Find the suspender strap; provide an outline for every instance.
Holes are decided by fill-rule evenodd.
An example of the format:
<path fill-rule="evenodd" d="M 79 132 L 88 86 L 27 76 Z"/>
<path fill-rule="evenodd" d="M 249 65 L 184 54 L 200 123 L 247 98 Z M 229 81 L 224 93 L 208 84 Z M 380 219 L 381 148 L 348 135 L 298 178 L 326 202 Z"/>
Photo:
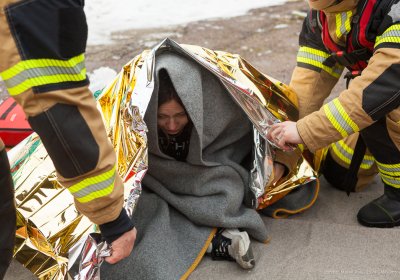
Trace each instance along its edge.
<path fill-rule="evenodd" d="M 347 195 L 351 195 L 350 194 L 351 191 L 355 191 L 356 183 L 357 185 L 358 178 L 357 174 L 364 157 L 366 150 L 366 145 L 360 134 L 357 140 L 357 141 L 356 145 L 354 149 L 354 153 L 351 161 L 349 169 L 344 180 L 344 187 L 345 185 Z"/>
<path fill-rule="evenodd" d="M 350 68 L 355 64 L 360 61 L 368 61 L 372 55 L 370 51 L 366 48 L 362 48 L 364 49 L 355 50 L 350 53 L 347 53 L 343 51 L 334 52 L 332 53 L 332 57 L 340 64 L 348 68 Z"/>

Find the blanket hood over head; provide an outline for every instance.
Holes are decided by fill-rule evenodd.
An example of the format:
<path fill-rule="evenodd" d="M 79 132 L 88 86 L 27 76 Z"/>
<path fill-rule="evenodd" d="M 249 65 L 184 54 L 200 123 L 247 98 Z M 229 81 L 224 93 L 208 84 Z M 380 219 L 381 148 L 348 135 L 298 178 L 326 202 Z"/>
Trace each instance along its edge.
<path fill-rule="evenodd" d="M 252 126 L 246 115 L 228 94 L 220 82 L 211 73 L 182 55 L 166 50 L 156 57 L 155 67 L 156 79 L 155 89 L 145 115 L 145 121 L 148 127 L 149 168 L 143 180 L 143 192 L 134 215 L 138 231 L 138 238 L 134 250 L 129 258 L 129 273 L 140 279 L 156 279 L 178 279 L 191 268 L 199 254 L 204 251 L 209 244 L 216 227 L 231 228 L 240 228 L 247 231 L 252 237 L 260 241 L 267 241 L 267 230 L 259 214 L 254 209 L 246 208 L 243 204 L 245 189 L 249 179 L 249 171 L 239 165 L 252 150 Z M 158 105 L 158 74 L 161 69 L 166 70 L 193 123 L 189 152 L 186 162 L 178 161 L 162 153 L 158 145 L 157 113 Z M 107 278 L 120 279 L 127 271 L 108 266 L 101 273 Z"/>

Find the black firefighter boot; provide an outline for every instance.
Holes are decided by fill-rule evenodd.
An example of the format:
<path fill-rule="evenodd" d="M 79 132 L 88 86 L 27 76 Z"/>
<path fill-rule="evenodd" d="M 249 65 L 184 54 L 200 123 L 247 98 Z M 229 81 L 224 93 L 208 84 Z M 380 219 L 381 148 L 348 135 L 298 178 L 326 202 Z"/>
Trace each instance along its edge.
<path fill-rule="evenodd" d="M 14 190 L 13 183 L 10 170 L 10 167 L 6 151 L 3 149 L 0 153 L 0 228 L 1 226 L 0 235 L 0 279 L 3 279 L 7 269 L 11 261 L 14 247 L 16 226 L 16 212 L 14 198 Z"/>
<path fill-rule="evenodd" d="M 389 186 L 385 184 L 384 187 L 384 194 L 380 197 L 374 200 L 363 207 L 359 211 L 357 217 L 359 223 L 365 226 L 371 227 L 386 228 L 391 228 L 400 225 L 400 189 Z"/>

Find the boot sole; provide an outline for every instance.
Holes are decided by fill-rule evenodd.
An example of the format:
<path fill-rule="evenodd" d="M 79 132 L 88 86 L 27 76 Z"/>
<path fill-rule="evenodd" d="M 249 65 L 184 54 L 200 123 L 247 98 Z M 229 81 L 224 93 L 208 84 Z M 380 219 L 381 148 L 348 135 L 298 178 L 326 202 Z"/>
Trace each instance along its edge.
<path fill-rule="evenodd" d="M 400 220 L 394 222 L 388 223 L 387 222 L 383 223 L 375 223 L 367 222 L 363 220 L 358 217 L 357 218 L 358 222 L 362 225 L 367 227 L 384 228 L 394 228 L 392 227 L 400 226 Z"/>

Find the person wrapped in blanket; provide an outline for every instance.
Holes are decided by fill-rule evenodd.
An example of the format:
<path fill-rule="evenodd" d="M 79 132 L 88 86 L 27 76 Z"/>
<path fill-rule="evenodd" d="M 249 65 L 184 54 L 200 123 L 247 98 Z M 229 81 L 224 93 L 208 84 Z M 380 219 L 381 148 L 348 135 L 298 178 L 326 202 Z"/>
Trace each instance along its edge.
<path fill-rule="evenodd" d="M 185 162 L 189 151 L 191 133 L 193 128 L 193 124 L 181 100 L 176 92 L 172 83 L 166 71 L 160 71 L 160 87 L 158 95 L 158 111 L 157 116 L 158 136 L 159 145 L 163 153 L 179 161 Z M 237 229 L 228 229 L 220 228 L 213 238 L 207 249 L 207 253 L 211 256 L 213 260 L 228 260 L 235 261 L 244 269 L 251 269 L 255 264 L 249 236 L 246 231 L 241 231 Z M 284 175 L 286 167 L 279 163 L 275 162 L 274 165 L 275 183 Z M 179 176 L 179 169 L 175 173 L 170 176 Z"/>
<path fill-rule="evenodd" d="M 301 119 L 297 122 L 286 122 L 272 126 L 267 136 L 284 150 L 288 144 L 305 144 L 311 152 L 329 146 L 329 151 L 325 160 L 323 173 L 327 180 L 335 187 L 349 191 L 357 191 L 370 183 L 378 172 L 384 184 L 384 194 L 358 210 L 357 218 L 360 224 L 371 227 L 392 227 L 400 225 L 400 59 L 400 4 L 398 0 L 369 1 L 365 0 L 309 0 L 310 11 L 304 22 L 300 37 L 300 48 L 297 58 L 297 64 L 290 84 L 298 94 Z M 330 93 L 345 66 L 350 72 L 345 75 L 348 79 L 348 87 L 336 98 L 324 105 L 323 101 Z"/>
<path fill-rule="evenodd" d="M 111 265 L 104 263 L 101 268 L 101 277 L 105 279 L 125 279 L 127 274 L 132 279 L 186 279 L 195 269 L 205 255 L 209 255 L 216 260 L 234 260 L 242 269 L 251 269 L 256 263 L 249 239 L 267 244 L 269 240 L 267 228 L 260 214 L 256 209 L 247 207 L 244 202 L 251 178 L 252 152 L 254 141 L 252 124 L 245 112 L 234 100 L 220 80 L 210 71 L 174 49 L 164 48 L 156 56 L 154 67 L 154 89 L 144 116 L 147 128 L 148 158 L 148 169 L 142 181 L 142 192 L 132 217 L 138 230 L 134 249 L 129 257 L 122 263 Z M 276 162 L 272 181 L 276 181 L 297 165 L 297 158 L 282 152 L 283 158 L 276 156 Z"/>

